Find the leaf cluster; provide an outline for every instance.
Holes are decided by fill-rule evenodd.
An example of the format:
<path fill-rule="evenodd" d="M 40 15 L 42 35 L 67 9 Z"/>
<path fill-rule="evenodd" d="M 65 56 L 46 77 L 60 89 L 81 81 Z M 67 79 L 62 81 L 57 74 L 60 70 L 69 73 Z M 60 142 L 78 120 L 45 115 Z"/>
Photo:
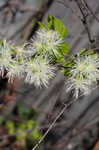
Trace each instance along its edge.
<path fill-rule="evenodd" d="M 30 108 L 23 107 L 25 106 L 21 104 L 17 106 L 13 116 L 12 119 L 8 120 L 5 120 L 3 116 L 0 116 L 0 126 L 5 128 L 7 130 L 8 134 L 13 136 L 14 134 L 15 140 L 16 140 L 20 142 L 24 139 L 27 143 L 28 140 L 28 142 L 30 141 L 34 141 L 35 144 L 35 140 L 38 140 L 36 139 L 41 138 L 41 134 L 39 130 L 38 129 L 38 125 L 37 121 L 33 120 L 32 118 L 36 113 L 37 115 L 38 111 L 33 109 L 29 107 Z"/>
<path fill-rule="evenodd" d="M 65 26 L 61 20 L 59 18 L 52 16 L 49 15 L 46 19 L 46 25 L 41 22 L 39 22 L 40 27 L 43 28 L 48 29 L 46 30 L 51 30 L 56 31 L 59 35 L 61 39 L 62 37 L 62 39 L 68 34 L 68 30 L 67 26 Z M 58 46 L 57 50 L 59 54 L 60 55 L 54 56 L 55 55 L 50 56 L 53 58 L 54 62 L 54 64 L 62 62 L 65 62 L 65 56 L 69 51 L 70 47 L 69 43 L 68 43 L 64 41 L 62 41 L 60 45 L 61 46 Z"/>

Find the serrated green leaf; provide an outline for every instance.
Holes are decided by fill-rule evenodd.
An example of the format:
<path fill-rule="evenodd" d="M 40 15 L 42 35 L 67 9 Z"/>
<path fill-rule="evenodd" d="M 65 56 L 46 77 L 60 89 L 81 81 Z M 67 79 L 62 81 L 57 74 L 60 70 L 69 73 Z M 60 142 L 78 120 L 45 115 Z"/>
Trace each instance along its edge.
<path fill-rule="evenodd" d="M 46 20 L 46 22 L 48 26 L 48 28 L 54 30 L 59 34 L 61 38 L 65 37 L 68 32 L 68 30 L 67 26 L 65 26 L 61 20 L 59 18 L 52 16 L 49 15 Z"/>
<path fill-rule="evenodd" d="M 68 52 L 70 48 L 69 44 L 65 42 L 63 42 L 60 44 L 60 48 L 59 46 L 58 49 L 57 48 L 59 55 L 57 55 L 57 58 L 56 63 L 61 63 L 61 62 L 65 63 L 65 56 Z"/>
<path fill-rule="evenodd" d="M 59 34 L 62 38 L 65 37 L 68 32 L 68 30 L 67 26 L 65 26 L 61 20 L 55 17 L 54 18 L 54 27 L 55 31 L 59 33 Z"/>

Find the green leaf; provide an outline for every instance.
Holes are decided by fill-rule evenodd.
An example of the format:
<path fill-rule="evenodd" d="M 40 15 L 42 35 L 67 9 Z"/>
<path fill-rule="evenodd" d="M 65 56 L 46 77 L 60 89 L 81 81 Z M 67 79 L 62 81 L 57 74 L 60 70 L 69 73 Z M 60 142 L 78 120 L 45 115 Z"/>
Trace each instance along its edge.
<path fill-rule="evenodd" d="M 55 17 L 54 18 L 54 27 L 55 31 L 59 33 L 62 38 L 65 37 L 68 32 L 68 30 L 67 26 L 64 25 L 61 20 Z"/>
<path fill-rule="evenodd" d="M 91 49 L 87 50 L 86 54 L 89 55 L 94 55 L 95 57 L 96 53 Z"/>
<path fill-rule="evenodd" d="M 63 41 L 65 42 L 62 42 L 60 46 L 58 51 L 59 51 L 61 55 L 65 55 L 69 52 L 70 46 L 67 42 Z"/>
<path fill-rule="evenodd" d="M 19 127 L 18 125 L 19 129 L 24 130 L 26 127 L 26 123 L 25 122 L 23 123 L 19 123 Z"/>
<path fill-rule="evenodd" d="M 6 127 L 9 128 L 14 128 L 14 122 L 10 121 L 7 121 L 6 123 Z"/>
<path fill-rule="evenodd" d="M 19 132 L 20 134 L 16 135 L 16 139 L 19 140 L 19 141 L 23 139 L 26 138 L 27 134 L 25 131 L 22 132 L 22 129 L 19 128 L 16 130 L 16 132 Z M 22 132 L 22 133 L 21 132 Z"/>
<path fill-rule="evenodd" d="M 34 121 L 33 120 L 29 120 L 27 123 L 27 128 L 32 129 L 33 129 L 34 125 Z"/>
<path fill-rule="evenodd" d="M 8 128 L 8 132 L 9 134 L 13 134 L 15 132 L 14 123 L 15 122 L 9 121 L 6 122 L 6 127 Z"/>
<path fill-rule="evenodd" d="M 36 129 L 34 130 L 30 133 L 30 135 L 32 139 L 36 139 L 40 137 L 40 132 Z"/>
<path fill-rule="evenodd" d="M 68 30 L 67 25 L 66 27 L 60 19 L 53 16 L 51 16 L 49 15 L 46 20 L 46 22 L 48 26 L 48 28 L 54 30 L 59 34 L 61 38 L 65 37 L 68 32 Z"/>
<path fill-rule="evenodd" d="M 56 61 L 56 63 L 62 63 L 63 62 L 64 64 L 65 60 L 65 57 L 62 55 L 58 55 Z"/>
<path fill-rule="evenodd" d="M 79 55 L 81 55 L 87 50 L 84 48 L 79 51 Z"/>
<path fill-rule="evenodd" d="M 38 24 L 39 24 L 41 28 L 45 28 L 48 29 L 48 27 L 46 25 L 39 21 Z"/>
<path fill-rule="evenodd" d="M 64 73 L 64 76 L 68 76 L 69 74 L 69 69 L 65 69 L 61 71 Z"/>
<path fill-rule="evenodd" d="M 48 28 L 54 30 L 54 17 L 49 15 L 46 19 L 46 21 Z"/>
<path fill-rule="evenodd" d="M 57 49 L 59 53 L 59 55 L 57 55 L 56 63 L 59 63 L 64 62 L 65 64 L 65 56 L 68 52 L 70 48 L 69 44 L 66 42 L 62 42 L 60 46 L 60 47 L 57 48 Z"/>

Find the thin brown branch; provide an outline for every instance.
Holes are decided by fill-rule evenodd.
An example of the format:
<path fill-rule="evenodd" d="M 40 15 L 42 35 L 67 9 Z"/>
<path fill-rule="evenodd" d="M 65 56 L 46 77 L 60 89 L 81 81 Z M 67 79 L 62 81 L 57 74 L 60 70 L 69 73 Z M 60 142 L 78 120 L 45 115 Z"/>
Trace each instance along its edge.
<path fill-rule="evenodd" d="M 65 105 L 64 107 L 57 116 L 48 129 L 43 136 L 39 141 L 34 147 L 32 150 L 35 150 L 38 146 L 39 148 L 39 146 L 41 143 L 45 138 L 50 131 L 54 126 L 57 121 L 65 111 L 68 107 L 70 107 L 73 103 L 77 101 L 77 99 L 74 99 L 74 100 L 70 102 L 70 103 Z"/>
<path fill-rule="evenodd" d="M 87 16 L 89 15 L 85 14 L 84 9 L 86 9 L 81 0 L 75 0 L 76 3 L 82 15 L 83 19 L 81 20 L 85 28 L 88 35 L 89 42 L 92 43 L 93 43 L 93 39 L 92 39 L 90 30 L 88 25 Z"/>
<path fill-rule="evenodd" d="M 32 150 L 34 150 L 39 147 L 39 146 L 45 138 L 50 131 L 54 126 L 57 121 L 65 111 L 66 110 L 75 102 L 80 99 L 76 99 L 75 97 L 75 99 L 70 102 L 71 103 L 65 104 L 65 106 L 64 107 L 56 117 L 54 121 L 52 123 L 48 129 L 39 141 L 33 148 Z M 99 87 L 99 85 L 96 86 L 96 87 L 91 90 L 94 91 L 95 89 Z M 79 96 L 79 98 L 83 96 L 83 94 Z"/>
<path fill-rule="evenodd" d="M 98 23 L 99 23 L 99 20 L 91 8 L 86 1 L 87 0 L 83 0 L 86 6 L 93 17 L 95 18 Z"/>

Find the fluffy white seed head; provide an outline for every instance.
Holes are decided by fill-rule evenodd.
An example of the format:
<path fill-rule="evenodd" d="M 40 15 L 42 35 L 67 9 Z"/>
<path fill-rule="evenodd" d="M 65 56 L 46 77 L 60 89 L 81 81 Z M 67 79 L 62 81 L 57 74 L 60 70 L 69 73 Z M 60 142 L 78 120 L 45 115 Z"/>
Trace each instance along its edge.
<path fill-rule="evenodd" d="M 25 70 L 27 74 L 26 77 L 25 81 L 31 84 L 32 83 L 37 87 L 41 87 L 43 85 L 47 87 L 49 83 L 49 79 L 50 79 L 56 74 L 54 73 L 55 67 L 51 66 L 46 58 L 41 57 L 43 56 L 39 56 L 33 60 L 28 61 L 26 64 L 26 70 Z"/>
<path fill-rule="evenodd" d="M 98 78 L 99 80 L 99 60 L 98 56 L 94 55 L 92 56 L 87 56 L 83 58 L 78 58 L 75 62 L 75 63 L 70 72 L 69 79 L 66 83 L 66 89 L 67 91 L 72 90 L 74 90 L 74 94 L 76 97 L 77 99 L 80 93 L 82 93 L 84 95 L 90 92 L 94 84 L 95 86 L 97 83 Z"/>
<path fill-rule="evenodd" d="M 23 77 L 24 73 L 24 64 L 21 64 L 17 61 L 13 60 L 13 61 L 10 65 L 8 69 L 8 71 L 6 75 L 7 79 L 8 77 L 8 82 L 11 82 L 12 83 L 16 77 L 20 79 Z"/>
<path fill-rule="evenodd" d="M 54 55 L 58 55 L 59 54 L 57 50 L 57 47 L 60 46 L 60 45 L 62 41 L 62 40 L 59 35 L 58 33 L 53 30 L 48 30 L 44 28 L 40 28 L 42 29 L 38 30 L 36 36 L 33 40 L 33 45 L 34 49 L 38 50 L 42 50 L 51 54 L 52 53 L 54 53 Z"/>
<path fill-rule="evenodd" d="M 76 62 L 75 60 L 75 65 L 73 67 L 71 71 L 71 74 L 74 76 L 78 75 L 78 74 L 84 78 L 86 78 L 92 80 L 92 82 L 97 80 L 98 78 L 99 80 L 99 68 L 98 70 L 99 66 L 99 58 L 95 55 L 91 56 L 88 56 L 82 59 L 83 58 L 78 58 Z"/>
<path fill-rule="evenodd" d="M 90 93 L 91 89 L 89 88 L 88 84 L 90 84 L 90 81 L 85 79 L 75 78 L 71 77 L 66 83 L 66 92 L 71 91 L 73 91 L 74 97 L 77 98 L 80 96 L 78 95 L 85 95 L 89 93 Z"/>

